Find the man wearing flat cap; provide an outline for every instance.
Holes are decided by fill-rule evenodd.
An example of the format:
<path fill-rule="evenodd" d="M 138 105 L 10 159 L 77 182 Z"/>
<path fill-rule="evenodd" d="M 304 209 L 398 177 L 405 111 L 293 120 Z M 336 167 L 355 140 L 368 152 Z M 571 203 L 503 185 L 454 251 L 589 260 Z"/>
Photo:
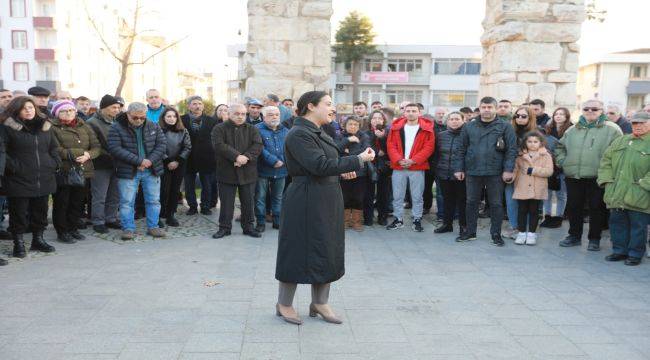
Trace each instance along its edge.
<path fill-rule="evenodd" d="M 255 125 L 263 122 L 263 116 L 261 112 L 263 105 L 258 99 L 252 98 L 247 101 L 246 105 L 248 113 L 246 117 L 246 123 L 253 125 Z"/>
<path fill-rule="evenodd" d="M 48 109 L 48 105 L 49 97 L 51 93 L 48 89 L 38 86 L 33 87 L 29 88 L 27 93 L 34 98 L 36 104 L 39 109 L 43 114 L 47 115 L 48 118 L 53 118 Z"/>
<path fill-rule="evenodd" d="M 610 210 L 609 222 L 613 253 L 606 257 L 606 261 L 625 261 L 626 265 L 634 266 L 639 264 L 646 250 L 646 244 L 650 222 L 650 114 L 642 111 L 634 114 L 631 120 L 633 133 L 616 138 L 605 152 L 599 168 L 597 181 L 599 185 L 605 187 L 604 201 Z"/>

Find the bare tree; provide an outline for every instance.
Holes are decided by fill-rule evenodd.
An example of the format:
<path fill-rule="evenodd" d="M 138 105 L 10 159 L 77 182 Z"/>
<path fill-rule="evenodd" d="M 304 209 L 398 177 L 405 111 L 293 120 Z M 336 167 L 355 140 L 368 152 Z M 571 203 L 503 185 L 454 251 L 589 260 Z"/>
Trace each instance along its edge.
<path fill-rule="evenodd" d="M 131 58 L 134 44 L 140 35 L 153 31 L 152 29 L 142 30 L 138 29 L 139 18 L 141 14 L 142 7 L 139 0 L 136 0 L 131 24 L 126 26 L 126 31 L 124 32 L 125 42 L 124 48 L 121 52 L 117 49 L 113 48 L 106 40 L 105 36 L 99 28 L 93 17 L 88 9 L 86 1 L 84 1 L 84 6 L 88 20 L 97 34 L 104 46 L 108 51 L 120 64 L 120 78 L 115 92 L 115 96 L 120 96 L 125 83 L 128 70 L 130 66 L 137 65 L 142 65 L 146 63 L 157 55 L 173 47 L 188 37 L 187 35 L 180 39 L 174 41 L 162 47 L 141 61 L 132 61 Z"/>

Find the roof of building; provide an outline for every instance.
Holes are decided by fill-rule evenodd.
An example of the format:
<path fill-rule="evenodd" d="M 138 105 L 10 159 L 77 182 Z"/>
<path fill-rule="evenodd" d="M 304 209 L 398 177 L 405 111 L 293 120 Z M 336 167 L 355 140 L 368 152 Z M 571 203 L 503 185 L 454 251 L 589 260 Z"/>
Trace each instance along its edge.
<path fill-rule="evenodd" d="M 611 63 L 617 63 L 621 64 L 630 63 L 650 63 L 650 48 L 638 48 L 640 49 L 624 50 L 626 51 L 615 52 L 603 55 L 590 60 L 580 66 L 582 67 L 596 64 Z"/>

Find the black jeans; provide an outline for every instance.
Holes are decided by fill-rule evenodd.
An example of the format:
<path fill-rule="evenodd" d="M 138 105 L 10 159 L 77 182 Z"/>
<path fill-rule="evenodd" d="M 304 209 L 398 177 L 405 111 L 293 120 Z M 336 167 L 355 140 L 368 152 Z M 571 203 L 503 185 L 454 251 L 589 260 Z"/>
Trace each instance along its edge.
<path fill-rule="evenodd" d="M 219 229 L 231 230 L 234 212 L 235 198 L 238 190 L 241 207 L 241 226 L 243 230 L 252 230 L 254 222 L 254 207 L 255 183 L 240 185 L 242 184 L 230 184 L 219 182 L 218 186 L 219 190 L 219 199 L 221 204 L 219 218 Z"/>
<path fill-rule="evenodd" d="M 444 216 L 443 220 L 445 225 L 452 225 L 454 217 L 458 209 L 459 216 L 458 218 L 459 226 L 466 227 L 467 223 L 466 216 L 466 185 L 465 181 L 445 180 L 440 179 L 439 182 L 443 198 L 444 210 L 443 212 Z"/>
<path fill-rule="evenodd" d="M 568 213 L 570 227 L 569 228 L 569 235 L 581 238 L 583 233 L 583 210 L 586 202 L 588 205 L 589 225 L 588 240 L 600 240 L 603 223 L 606 218 L 607 210 L 603 200 L 604 190 L 597 185 L 596 179 L 575 179 L 567 177 L 565 180 L 567 189 L 567 205 L 566 209 Z"/>
<path fill-rule="evenodd" d="M 364 199 L 366 191 L 366 181 L 367 177 L 358 177 L 354 179 L 350 180 L 342 180 L 340 181 L 344 202 L 344 208 L 349 209 L 362 210 L 364 207 Z"/>
<path fill-rule="evenodd" d="M 531 199 L 525 200 L 517 200 L 518 204 L 517 222 L 518 232 L 530 232 L 535 233 L 538 225 L 539 219 L 539 211 L 541 200 Z"/>
<path fill-rule="evenodd" d="M 169 170 L 166 165 L 162 178 L 161 176 L 160 199 L 161 205 L 160 218 L 164 218 L 169 219 L 169 217 L 173 217 L 177 210 L 181 184 L 185 173 L 185 165 L 180 165 L 174 170 Z"/>
<path fill-rule="evenodd" d="M 83 210 L 83 204 L 85 197 L 85 187 L 79 187 L 63 186 L 59 185 L 56 192 L 53 197 L 54 197 L 52 214 L 53 224 L 58 234 L 60 234 L 77 230 L 77 226 Z"/>
<path fill-rule="evenodd" d="M 13 234 L 22 234 L 33 231 L 38 232 L 43 232 L 47 226 L 48 203 L 49 195 L 37 197 L 8 197 L 9 203 L 9 231 Z"/>
<path fill-rule="evenodd" d="M 386 173 L 378 174 L 376 183 L 369 182 L 366 193 L 366 196 L 364 200 L 364 219 L 368 221 L 374 218 L 374 209 L 377 208 L 378 216 L 387 218 L 390 211 L 390 207 L 392 199 L 392 192 L 391 175 Z"/>
<path fill-rule="evenodd" d="M 491 227 L 490 232 L 492 235 L 501 233 L 501 227 L 504 215 L 502 199 L 504 190 L 504 184 L 501 175 L 493 176 L 466 176 L 467 198 L 466 210 L 467 224 L 467 232 L 471 234 L 476 233 L 477 227 L 478 211 L 478 207 L 484 187 L 486 188 L 486 195 L 489 206 L 491 222 Z"/>
<path fill-rule="evenodd" d="M 424 173 L 425 177 L 423 197 L 423 210 L 431 210 L 433 205 L 433 201 L 434 197 L 432 188 L 435 181 L 435 173 L 431 170 L 425 170 Z"/>

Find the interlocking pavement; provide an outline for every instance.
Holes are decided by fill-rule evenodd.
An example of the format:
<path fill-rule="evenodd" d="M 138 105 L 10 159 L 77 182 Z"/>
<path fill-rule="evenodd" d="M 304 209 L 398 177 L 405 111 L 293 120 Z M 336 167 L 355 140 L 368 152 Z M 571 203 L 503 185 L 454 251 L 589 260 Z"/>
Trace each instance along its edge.
<path fill-rule="evenodd" d="M 213 216 L 178 216 L 184 227 L 169 230 L 169 237 L 160 241 L 141 234 L 135 242 L 119 241 L 119 230 L 98 238 L 89 230 L 83 231 L 90 239 L 71 245 L 53 242 L 58 252 L 50 255 L 31 254 L 25 260 L 11 259 L 10 265 L 0 268 L 0 358 L 4 360 L 21 359 L 320 359 L 353 360 L 364 359 L 650 359 L 650 313 L 648 309 L 650 268 L 645 262 L 635 268 L 603 261 L 611 248 L 606 235 L 601 252 L 589 252 L 583 248 L 561 248 L 556 244 L 566 235 L 566 229 L 543 229 L 537 246 L 518 246 L 508 240 L 504 248 L 491 247 L 484 218 L 478 240 L 466 243 L 454 243 L 455 234 L 434 235 L 432 222 L 425 222 L 425 233 L 412 233 L 408 221 L 404 229 L 389 232 L 376 225 L 359 234 L 348 230 L 346 244 L 346 276 L 332 286 L 331 305 L 344 320 L 344 325 L 333 325 L 308 317 L 309 287 L 300 285 L 295 305 L 305 322 L 302 326 L 289 325 L 273 315 L 278 286 L 274 278 L 277 232 L 268 226 L 262 239 L 244 237 L 235 222 L 233 235 L 216 241 L 210 237 L 216 230 L 216 210 Z M 10 253 L 11 243 L 2 241 L 0 251 Z M 45 236 L 52 240 L 55 234 L 50 229 Z"/>

